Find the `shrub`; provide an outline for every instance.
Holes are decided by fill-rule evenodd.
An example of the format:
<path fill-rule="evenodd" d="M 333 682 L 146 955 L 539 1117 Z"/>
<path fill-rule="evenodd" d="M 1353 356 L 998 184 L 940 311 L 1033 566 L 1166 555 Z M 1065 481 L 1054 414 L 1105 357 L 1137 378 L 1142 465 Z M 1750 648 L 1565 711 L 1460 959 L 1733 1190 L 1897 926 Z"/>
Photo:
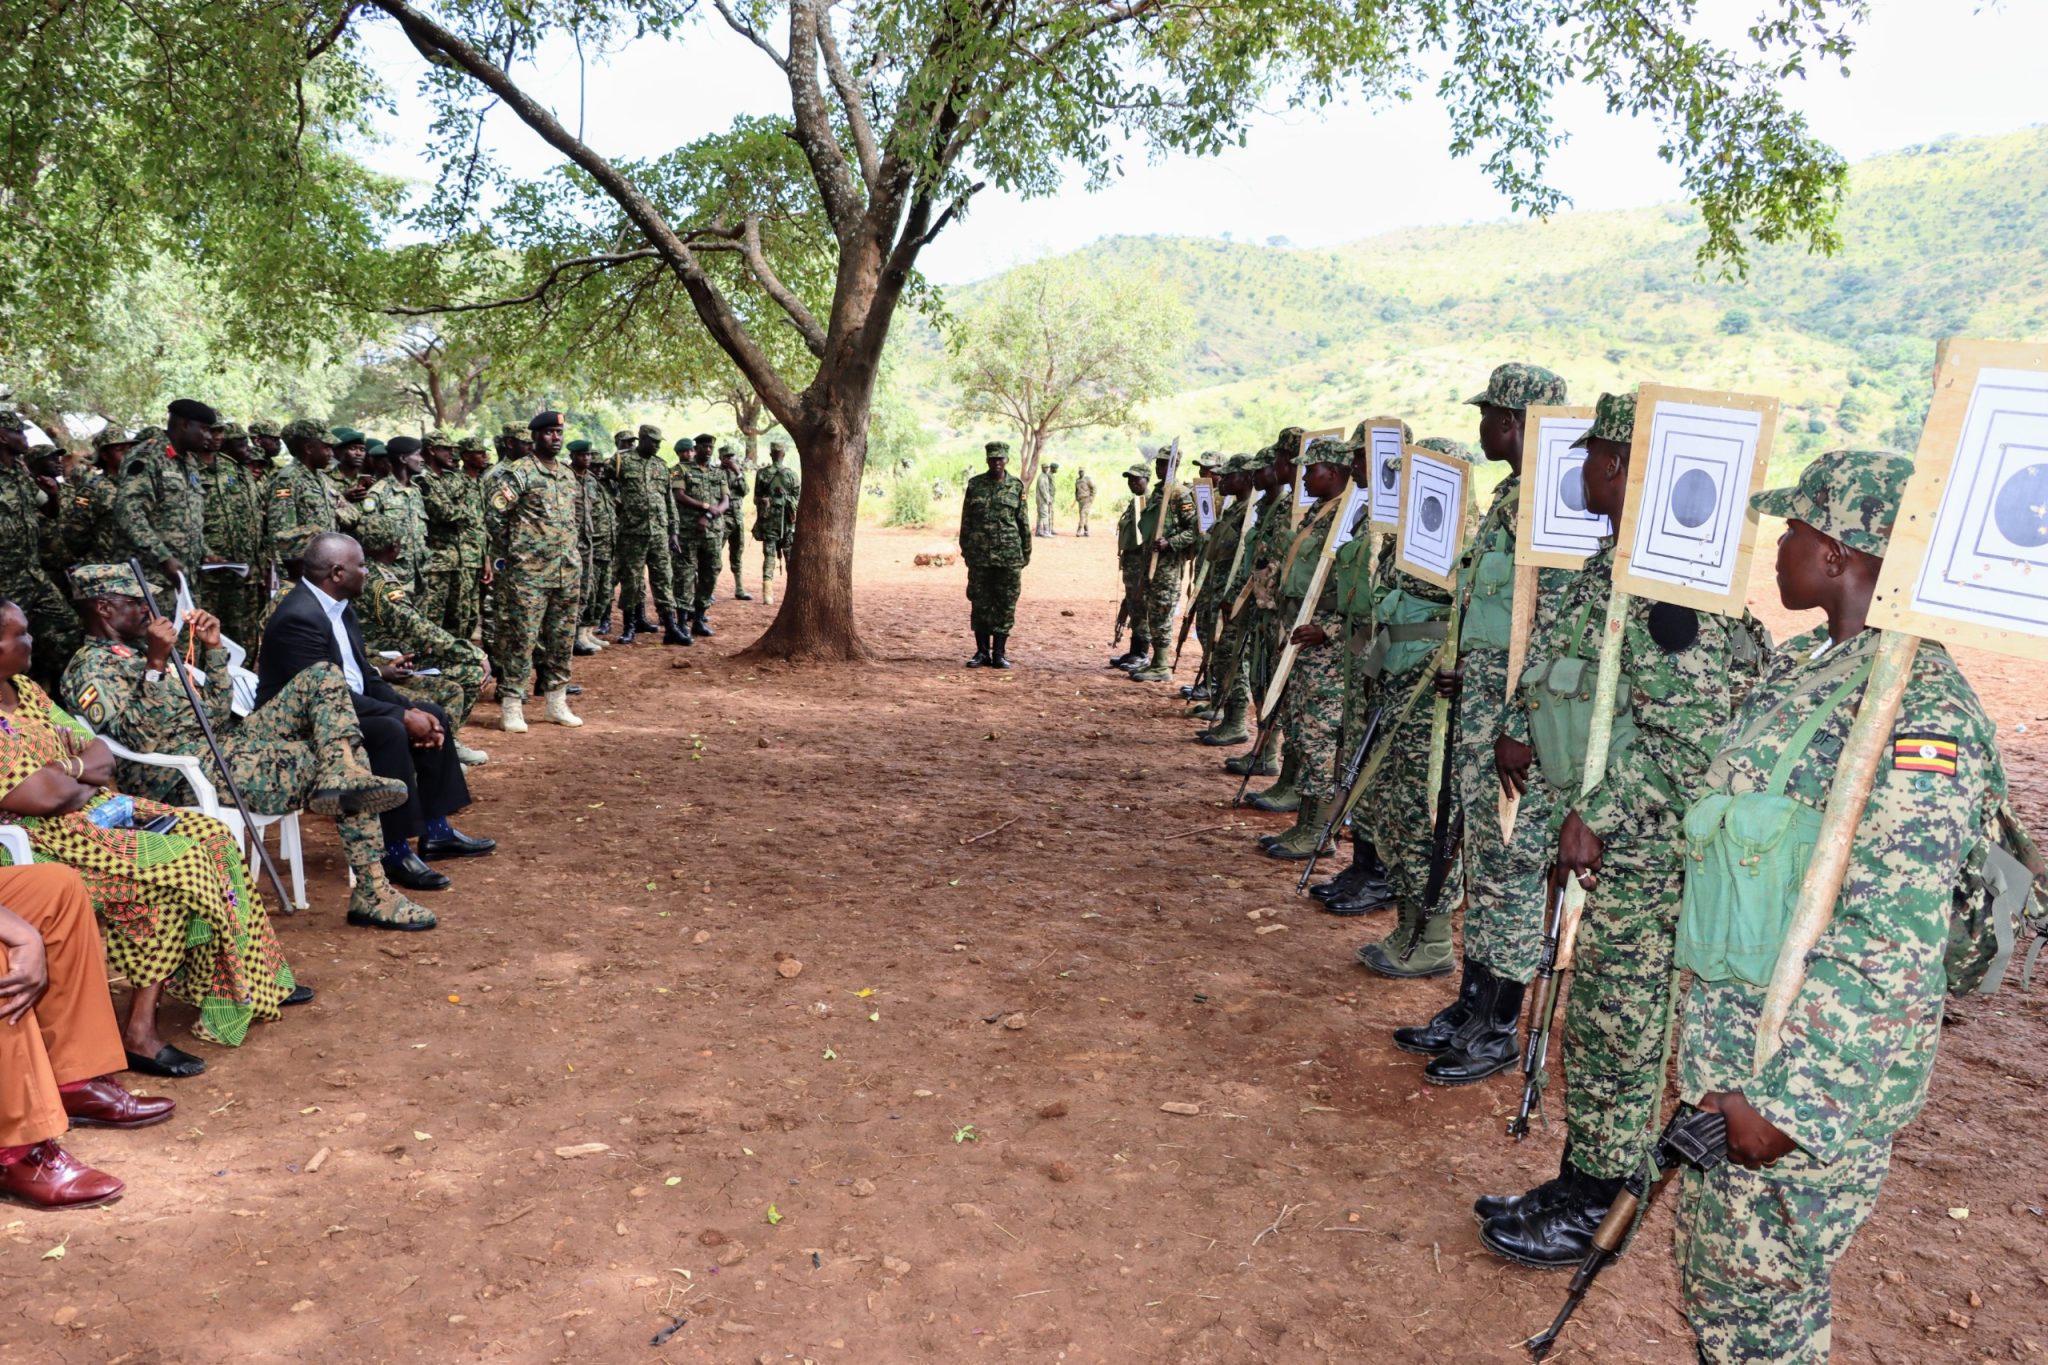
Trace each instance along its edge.
<path fill-rule="evenodd" d="M 896 480 L 888 494 L 885 524 L 890 526 L 923 527 L 928 524 L 931 512 L 929 486 L 914 477 L 905 476 Z"/>

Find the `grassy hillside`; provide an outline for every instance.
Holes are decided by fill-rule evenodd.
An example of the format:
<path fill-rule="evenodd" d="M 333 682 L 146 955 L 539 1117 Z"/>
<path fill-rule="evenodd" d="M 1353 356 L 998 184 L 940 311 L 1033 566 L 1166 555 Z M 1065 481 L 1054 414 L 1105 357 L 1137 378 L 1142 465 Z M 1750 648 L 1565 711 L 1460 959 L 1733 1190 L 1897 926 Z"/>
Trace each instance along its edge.
<path fill-rule="evenodd" d="M 1775 394 L 1784 402 L 1780 464 L 1840 445 L 1915 444 L 1936 340 L 1949 334 L 2048 339 L 2048 126 L 1988 139 L 1948 139 L 1857 164 L 1839 224 L 1844 248 L 1832 259 L 1783 248 L 1758 251 L 1746 281 L 1702 277 L 1694 261 L 1702 230 L 1686 205 L 1389 233 L 1331 249 L 1301 250 L 1204 239 L 1141 237 L 1108 238 L 1077 253 L 1103 270 L 1150 272 L 1183 288 L 1197 322 L 1179 391 L 1146 413 L 1143 432 L 1097 433 L 1064 444 L 1055 458 L 1101 468 L 1128 459 L 1134 443 L 1156 432 L 1230 450 L 1253 448 L 1285 424 L 1334 425 L 1385 412 L 1409 416 L 1419 432 L 1471 437 L 1475 420 L 1461 404 L 1499 360 L 1531 359 L 1565 375 L 1575 401 L 1646 379 Z M 930 461 L 948 473 L 974 460 L 974 432 L 954 431 L 937 335 L 908 327 L 894 357 L 896 385 L 940 444 Z M 955 304 L 972 300 L 973 287 L 954 291 Z"/>

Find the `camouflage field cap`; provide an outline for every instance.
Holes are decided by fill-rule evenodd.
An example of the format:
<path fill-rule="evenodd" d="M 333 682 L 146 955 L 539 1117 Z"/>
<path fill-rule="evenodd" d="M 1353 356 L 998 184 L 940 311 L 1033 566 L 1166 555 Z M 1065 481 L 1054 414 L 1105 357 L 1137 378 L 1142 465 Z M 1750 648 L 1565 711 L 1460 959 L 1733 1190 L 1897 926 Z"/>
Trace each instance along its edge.
<path fill-rule="evenodd" d="M 285 425 L 281 433 L 283 439 L 288 442 L 315 442 L 332 446 L 339 444 L 337 433 L 323 424 L 308 418 L 298 418 Z"/>
<path fill-rule="evenodd" d="M 738 452 L 736 448 L 730 444 L 720 444 L 716 452 L 720 458 L 724 458 L 728 457 L 737 458 Z"/>
<path fill-rule="evenodd" d="M 110 447 L 133 444 L 135 439 L 120 426 L 110 423 L 92 438 L 92 448 L 96 451 L 104 450 Z"/>
<path fill-rule="evenodd" d="M 503 441 L 524 443 L 530 441 L 530 432 L 526 427 L 520 424 L 507 422 L 501 425 L 499 437 Z"/>
<path fill-rule="evenodd" d="M 1248 472 L 1258 472 L 1272 467 L 1274 463 L 1274 453 L 1271 447 L 1266 447 L 1240 456 L 1244 463 L 1244 469 Z"/>
<path fill-rule="evenodd" d="M 651 439 L 658 442 L 664 439 L 664 433 L 660 427 L 652 424 L 641 424 L 638 428 L 638 439 Z"/>
<path fill-rule="evenodd" d="M 1471 448 L 1463 443 L 1448 437 L 1431 436 L 1412 442 L 1415 446 L 1468 463 L 1476 463 L 1475 455 Z"/>
<path fill-rule="evenodd" d="M 333 428 L 333 439 L 331 443 L 338 446 L 366 443 L 366 438 L 364 433 L 354 428 L 345 426 Z"/>
<path fill-rule="evenodd" d="M 1147 465 L 1140 463 L 1131 466 L 1123 471 L 1124 477 L 1149 481 L 1152 476 L 1152 471 Z"/>
<path fill-rule="evenodd" d="M 478 435 L 469 435 L 461 438 L 456 442 L 457 453 L 486 453 L 489 448 L 484 438 Z"/>
<path fill-rule="evenodd" d="M 455 447 L 455 441 L 444 429 L 437 427 L 427 431 L 420 439 L 421 448 L 451 448 Z"/>
<path fill-rule="evenodd" d="M 1802 521 L 1844 545 L 1880 558 L 1886 554 L 1889 538 L 1913 464 L 1911 460 L 1894 452 L 1877 450 L 1836 450 L 1819 456 L 1802 471 L 1795 487 L 1764 490 L 1751 497 L 1751 506 L 1760 513 Z"/>
<path fill-rule="evenodd" d="M 1573 442 L 1573 449 L 1587 448 L 1591 439 L 1595 438 L 1632 443 L 1637 405 L 1636 392 L 1618 394 L 1602 392 L 1597 401 L 1594 422 L 1585 435 Z"/>
<path fill-rule="evenodd" d="M 1248 456 L 1241 454 L 1235 454 L 1224 459 L 1218 471 L 1224 476 L 1246 472 L 1247 467 L 1246 463 Z"/>
<path fill-rule="evenodd" d="M 103 596 L 142 598 L 142 587 L 127 565 L 90 564 L 75 567 L 70 574 L 73 599 L 86 601 Z"/>
<path fill-rule="evenodd" d="M 985 457 L 1006 459 L 1011 455 L 1011 445 L 1005 441 L 990 441 L 985 444 Z"/>
<path fill-rule="evenodd" d="M 780 451 L 786 451 L 786 447 L 784 442 L 779 440 L 770 441 L 769 448 L 771 454 Z"/>
<path fill-rule="evenodd" d="M 1368 421 L 1362 420 L 1353 428 L 1350 439 L 1355 446 L 1364 446 L 1368 439 Z M 1404 444 L 1416 444 L 1411 424 L 1405 420 L 1401 420 L 1402 439 Z"/>
<path fill-rule="evenodd" d="M 1284 451 L 1291 454 L 1300 451 L 1302 438 L 1306 433 L 1306 429 L 1300 426 L 1289 426 L 1282 429 L 1276 437 L 1272 447 L 1277 454 Z"/>
<path fill-rule="evenodd" d="M 308 524 L 301 524 L 277 531 L 275 541 L 279 558 L 285 560 L 300 558 L 313 538 L 324 533 L 319 527 Z"/>
<path fill-rule="evenodd" d="M 1553 372 L 1539 366 L 1511 361 L 1492 370 L 1486 390 L 1467 400 L 1468 405 L 1485 405 L 1520 411 L 1534 405 L 1560 405 L 1566 402 L 1566 382 Z"/>
<path fill-rule="evenodd" d="M 252 420 L 248 425 L 247 432 L 252 437 L 260 437 L 275 438 L 280 437 L 281 433 L 278 423 L 266 420 Z"/>
<path fill-rule="evenodd" d="M 634 431 L 622 429 L 615 432 L 613 437 L 615 448 L 623 449 L 634 444 L 637 438 Z"/>
<path fill-rule="evenodd" d="M 214 428 L 223 442 L 238 439 L 246 439 L 248 434 L 245 428 L 238 423 L 231 421 L 226 421 Z"/>
<path fill-rule="evenodd" d="M 1342 438 L 1320 437 L 1310 442 L 1302 458 L 1305 464 L 1327 464 L 1349 467 L 1357 447 Z"/>
<path fill-rule="evenodd" d="M 27 422 L 20 412 L 12 409 L 0 410 L 0 431 L 26 432 Z"/>

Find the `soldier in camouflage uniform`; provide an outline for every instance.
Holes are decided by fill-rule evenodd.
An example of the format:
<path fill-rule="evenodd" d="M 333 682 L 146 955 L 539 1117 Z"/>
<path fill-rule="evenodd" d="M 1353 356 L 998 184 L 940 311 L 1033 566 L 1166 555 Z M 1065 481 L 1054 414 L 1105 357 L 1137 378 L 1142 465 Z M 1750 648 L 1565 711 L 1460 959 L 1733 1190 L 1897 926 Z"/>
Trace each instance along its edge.
<path fill-rule="evenodd" d="M 447 632 L 423 616 L 395 567 L 407 530 L 403 513 L 390 504 L 383 504 L 359 519 L 357 535 L 364 552 L 367 583 L 354 603 L 368 655 L 395 652 L 410 662 L 403 676 L 386 678 L 401 693 L 438 704 L 448 716 L 454 733 L 466 725 L 491 670 L 482 649 Z M 487 754 L 469 748 L 456 739 L 457 758 L 466 765 L 477 766 L 487 761 Z M 421 676 L 427 668 L 438 672 Z"/>
<path fill-rule="evenodd" d="M 1085 537 L 1090 534 L 1089 525 L 1096 489 L 1085 467 L 1076 470 L 1074 485 L 1074 496 L 1077 508 L 1077 535 Z"/>
<path fill-rule="evenodd" d="M 593 654 L 604 646 L 595 637 L 594 628 L 608 621 L 616 576 L 617 506 L 610 484 L 593 466 L 593 452 L 589 441 L 570 442 L 572 470 L 576 473 L 586 504 L 590 535 L 576 648 L 578 653 Z"/>
<path fill-rule="evenodd" d="M 522 733 L 527 729 L 523 708 L 529 675 L 545 698 L 547 718 L 560 726 L 580 726 L 583 722 L 567 708 L 575 621 L 580 610 L 581 574 L 576 482 L 569 468 L 557 459 L 566 434 L 560 412 L 546 411 L 530 420 L 535 456 L 507 465 L 486 497 L 486 525 L 496 573 L 493 586 L 495 630 L 493 663 L 505 732 Z"/>
<path fill-rule="evenodd" d="M 11 598 L 24 608 L 35 643 L 30 674 L 47 687 L 54 683 L 80 638 L 78 618 L 42 563 L 42 551 L 57 523 L 44 510 L 54 505 L 48 490 L 39 486 L 23 467 L 27 452 L 24 420 L 16 411 L 0 411 L 0 596 Z"/>
<path fill-rule="evenodd" d="M 785 562 L 794 540 L 797 508 L 800 496 L 800 479 L 796 471 L 785 464 L 785 451 L 781 441 L 772 441 L 769 448 L 769 466 L 758 473 L 754 483 L 755 519 L 752 536 L 762 543 L 764 600 L 773 603 L 772 584 L 778 559 Z"/>
<path fill-rule="evenodd" d="M 253 656 L 256 652 L 258 624 L 262 617 L 262 499 L 257 485 L 244 466 L 248 439 L 239 424 L 225 423 L 218 428 L 219 450 L 194 455 L 204 501 L 204 534 L 207 547 L 225 562 L 247 565 L 246 574 L 223 569 L 198 574 L 195 586 L 201 604 L 217 619 L 228 636 Z"/>
<path fill-rule="evenodd" d="M 265 482 L 263 490 L 265 556 L 282 571 L 286 560 L 296 553 L 284 543 L 289 533 L 306 527 L 316 532 L 337 530 L 336 500 L 324 472 L 332 459 L 334 433 L 317 422 L 301 418 L 286 425 L 282 437 L 293 458 Z M 310 537 L 297 539 L 300 548 Z"/>
<path fill-rule="evenodd" d="M 348 687 L 339 667 L 321 662 L 306 669 L 246 718 L 234 715 L 230 673 L 217 619 L 198 611 L 187 623 L 201 649 L 205 699 L 223 756 L 245 801 L 254 813 L 279 815 L 302 809 L 335 817 L 346 859 L 357 880 L 350 902 L 350 920 L 432 927 L 433 917 L 392 888 L 381 867 L 383 841 L 377 815 L 406 803 L 406 783 L 371 772 Z M 136 751 L 196 757 L 217 784 L 223 782 L 182 686 L 165 670 L 177 638 L 168 619 L 150 620 L 135 578 L 126 566 L 92 565 L 74 571 L 74 590 L 90 612 L 90 636 L 65 670 L 58 696 L 98 732 Z M 121 761 L 115 772 L 121 789 L 173 804 L 188 799 L 181 780 L 168 769 Z"/>
<path fill-rule="evenodd" d="M 114 508 L 122 559 L 138 557 L 161 603 L 169 603 L 173 579 L 181 574 L 195 594 L 198 590 L 198 569 L 211 555 L 204 536 L 205 508 L 196 459 L 217 446 L 213 428 L 219 419 L 212 408 L 195 400 L 181 399 L 171 403 L 165 436 L 141 443 L 125 462 Z"/>
<path fill-rule="evenodd" d="M 701 434 L 694 444 L 679 439 L 675 448 L 679 462 L 669 485 L 674 502 L 676 552 L 673 557 L 673 598 L 681 634 L 708 637 L 715 635 L 705 614 L 715 594 L 728 488 L 723 474 L 711 464 L 712 438 Z"/>
<path fill-rule="evenodd" d="M 1285 626 L 1275 609 L 1275 587 L 1279 571 L 1297 533 L 1295 514 L 1295 471 L 1302 427 L 1286 427 L 1264 453 L 1271 461 L 1272 490 L 1266 499 L 1238 573 L 1226 587 L 1229 602 L 1244 601 L 1239 613 L 1242 620 L 1244 668 L 1236 685 L 1242 704 L 1263 703 L 1267 683 L 1283 646 L 1280 636 Z M 1222 765 L 1231 775 L 1279 775 L 1279 781 L 1246 799 L 1254 808 L 1291 813 L 1297 806 L 1298 751 L 1284 744 L 1284 730 L 1271 724 L 1266 742 L 1257 751 L 1239 755 Z"/>
<path fill-rule="evenodd" d="M 482 481 L 489 455 L 481 437 L 470 436 L 452 444 L 442 431 L 429 432 L 424 446 L 432 468 L 419 480 L 427 521 L 427 556 L 419 605 L 420 615 L 461 641 L 475 641 L 480 628 L 480 594 L 491 582 L 492 572 L 486 551 Z"/>
<path fill-rule="evenodd" d="M 742 568 L 742 548 L 745 536 L 745 506 L 750 492 L 745 472 L 737 465 L 738 453 L 732 446 L 726 445 L 719 448 L 719 468 L 726 482 L 729 503 L 723 536 L 731 570 L 735 579 L 735 600 L 753 600 L 744 587 Z"/>
<path fill-rule="evenodd" d="M 1151 652 L 1148 660 L 1134 664 L 1128 672 L 1133 681 L 1162 682 L 1171 680 L 1174 608 L 1179 599 L 1184 568 L 1200 539 L 1198 518 L 1192 493 L 1183 485 L 1174 486 L 1170 508 L 1164 505 L 1167 456 L 1163 453 L 1154 461 L 1160 484 L 1143 509 L 1138 530 L 1145 547 L 1138 570 L 1142 578 L 1149 565 L 1151 575 L 1143 582 L 1141 603 Z"/>
<path fill-rule="evenodd" d="M 676 545 L 677 510 L 670 494 L 670 472 L 658 453 L 664 436 L 659 426 L 639 425 L 632 451 L 621 455 L 619 468 L 618 565 L 622 627 L 619 643 L 631 644 L 639 633 L 658 628 L 645 614 L 650 585 L 664 643 L 691 644 L 689 634 L 678 620 L 673 593 L 672 547 Z"/>
<path fill-rule="evenodd" d="M 110 423 L 93 437 L 94 464 L 71 491 L 61 519 L 63 555 L 67 564 L 115 562 L 120 548 L 118 528 L 113 515 L 121 468 L 136 441 L 123 429 Z"/>
<path fill-rule="evenodd" d="M 1263 450 L 1236 457 L 1244 484 L 1243 511 L 1232 516 L 1237 525 L 1230 557 L 1217 565 L 1214 584 L 1204 586 L 1213 598 L 1215 661 L 1205 664 L 1211 696 L 1219 714 L 1216 722 L 1196 735 L 1197 741 L 1207 746 L 1230 747 L 1249 740 L 1249 692 L 1246 682 L 1247 656 L 1245 631 L 1251 616 L 1249 608 L 1233 611 L 1237 597 L 1249 575 L 1253 548 L 1259 528 L 1266 525 L 1272 502 L 1275 476 L 1269 451 Z M 1261 494 L 1256 508 L 1251 506 L 1251 493 Z"/>
<path fill-rule="evenodd" d="M 971 625 L 978 648 L 968 666 L 1008 669 L 1007 642 L 1013 628 L 1023 569 L 1032 556 L 1023 482 L 1006 474 L 1010 445 L 996 440 L 985 444 L 986 471 L 967 480 L 958 541 L 967 571 L 966 595 L 971 605 Z"/>
<path fill-rule="evenodd" d="M 1897 1132 L 1920 1112 L 1938 1049 L 1946 990 L 1958 990 L 1950 928 L 1954 892 L 2011 815 L 1994 726 L 1951 656 L 1934 640 L 1920 640 L 1886 751 L 1855 833 L 1833 917 L 1810 952 L 1774 1058 L 1752 1075 L 1764 992 L 1801 878 L 1794 866 L 1766 925 L 1726 906 L 1734 869 L 1710 845 L 1737 804 L 1781 793 L 1812 819 L 1826 805 L 1881 635 L 1864 621 L 1912 462 L 1887 452 L 1836 451 L 1814 460 L 1793 486 L 1755 496 L 1757 511 L 1789 519 L 1777 551 L 1777 583 L 1787 609 L 1825 611 L 1826 623 L 1785 643 L 1741 708 L 1704 775 L 1682 798 L 1694 803 L 1686 821 L 1689 879 L 1678 964 L 1693 973 L 1677 1040 L 1680 1099 L 1727 1116 L 1729 1161 L 1706 1174 L 1685 1170 L 1679 1193 L 1676 1246 L 1685 1311 L 1709 1365 L 1817 1365 L 1830 1355 L 1832 1269 L 1874 1208 Z"/>
<path fill-rule="evenodd" d="M 1054 477 L 1060 468 L 1057 464 L 1047 463 L 1041 466 L 1034 485 L 1034 497 L 1036 516 L 1034 535 L 1040 537 L 1051 537 L 1057 534 L 1053 525 L 1057 493 Z"/>
<path fill-rule="evenodd" d="M 331 493 L 337 529 L 352 535 L 364 502 L 370 499 L 375 479 L 366 471 L 368 441 L 364 434 L 354 428 L 340 427 L 333 430 L 333 458 L 323 474 Z"/>
<path fill-rule="evenodd" d="M 280 426 L 276 423 L 265 420 L 256 420 L 248 424 L 248 432 L 251 446 L 251 464 L 258 468 L 261 479 L 266 479 L 278 469 L 278 459 L 283 449 Z"/>
<path fill-rule="evenodd" d="M 1118 518 L 1116 530 L 1118 567 L 1122 590 L 1118 617 L 1127 622 L 1130 629 L 1130 646 L 1124 654 L 1110 658 L 1108 666 L 1129 670 L 1150 658 L 1151 646 L 1144 604 L 1146 557 L 1145 542 L 1140 529 L 1140 516 L 1150 487 L 1151 471 L 1142 464 L 1135 464 L 1124 470 L 1127 488 L 1133 496 Z"/>
<path fill-rule="evenodd" d="M 422 577 L 428 560 L 427 529 L 428 522 L 420 476 L 424 468 L 423 443 L 408 436 L 395 438 L 384 449 L 391 471 L 374 483 L 371 495 L 380 513 L 389 513 L 401 536 L 397 560 L 390 566 L 413 600 L 418 600 L 422 589 Z"/>
<path fill-rule="evenodd" d="M 1657 1113 L 1664 1089 L 1675 931 L 1686 868 L 1680 821 L 1716 744 L 1770 654 L 1769 636 L 1746 612 L 1740 619 L 1631 597 L 1626 604 L 1613 739 L 1598 786 L 1580 796 L 1584 729 L 1539 728 L 1528 717 L 1533 706 L 1564 714 L 1585 685 L 1587 648 L 1596 655 L 1613 583 L 1614 541 L 1611 535 L 1570 582 L 1546 636 L 1532 640 L 1517 699 L 1503 720 L 1509 733 L 1540 746 L 1543 777 L 1550 782 L 1558 873 L 1593 883 L 1579 928 L 1563 1020 L 1568 1156 L 1544 1199 L 1525 1198 L 1485 1219 L 1481 1240 L 1496 1253 L 1523 1264 L 1561 1267 L 1580 1263 L 1624 1178 L 1642 1165 L 1660 1130 Z M 1439 1083 L 1461 1084 L 1507 1069 L 1518 1059 L 1514 1028 L 1523 992 L 1520 983 L 1489 976 L 1468 1022 L 1424 1074 Z M 1601 395 L 1584 465 L 1587 511 L 1621 523 L 1635 413 L 1635 394 Z"/>
<path fill-rule="evenodd" d="M 1198 592 L 1187 610 L 1193 613 L 1195 633 L 1203 653 L 1203 678 L 1185 693 L 1199 705 L 1191 715 L 1214 723 L 1223 717 L 1219 639 L 1224 588 L 1242 540 L 1252 479 L 1244 457 L 1232 456 L 1223 463 L 1214 487 L 1221 504 L 1197 555 Z"/>

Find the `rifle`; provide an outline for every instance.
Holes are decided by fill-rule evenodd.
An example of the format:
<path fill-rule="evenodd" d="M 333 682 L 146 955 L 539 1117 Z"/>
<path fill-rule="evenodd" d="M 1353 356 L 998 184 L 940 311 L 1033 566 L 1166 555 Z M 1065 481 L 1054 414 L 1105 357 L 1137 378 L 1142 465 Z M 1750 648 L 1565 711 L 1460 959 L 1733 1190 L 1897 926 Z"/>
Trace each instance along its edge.
<path fill-rule="evenodd" d="M 1177 668 L 1177 664 L 1197 615 L 1195 608 L 1207 577 L 1209 563 L 1205 558 L 1197 570 L 1188 606 L 1182 614 L 1170 671 Z M 1206 650 L 1203 667 L 1207 667 Z"/>
<path fill-rule="evenodd" d="M 297 912 L 282 878 L 259 835 L 248 808 L 222 752 L 202 701 L 183 662 L 174 649 L 169 660 L 172 670 L 178 677 L 218 772 L 253 847 L 279 898 L 280 913 L 288 915 Z M 131 556 L 128 563 L 142 592 L 146 608 L 152 621 L 162 616 L 139 559 Z"/>
<path fill-rule="evenodd" d="M 1465 814 L 1462 804 L 1455 800 L 1455 744 L 1447 738 L 1443 746 L 1435 807 L 1430 863 L 1424 898 L 1425 906 L 1432 907 L 1436 905 L 1457 857 L 1464 831 Z M 1447 714 L 1447 736 L 1456 734 L 1460 700 L 1450 699 Z"/>
<path fill-rule="evenodd" d="M 1377 733 L 1385 708 L 1383 704 L 1374 708 L 1368 719 L 1362 738 L 1351 754 L 1339 778 L 1337 789 L 1348 793 L 1357 782 Z M 1306 888 L 1313 874 L 1322 849 L 1329 845 L 1337 829 L 1350 810 L 1351 802 L 1345 801 L 1336 804 L 1329 819 L 1320 835 L 1297 883 L 1297 895 Z"/>
<path fill-rule="evenodd" d="M 1261 711 L 1259 722 L 1255 729 L 1253 744 L 1246 770 L 1231 803 L 1233 807 L 1241 806 L 1253 775 L 1257 769 L 1259 757 L 1277 725 L 1288 682 L 1286 675 L 1277 673 L 1267 695 L 1267 707 Z"/>
<path fill-rule="evenodd" d="M 1508 1123 L 1507 1134 L 1519 1141 L 1528 1135 L 1530 1114 L 1540 1108 L 1541 1093 L 1547 1084 L 1547 1054 L 1561 992 L 1559 988 L 1557 966 L 1564 913 L 1564 893 L 1560 874 L 1554 866 L 1549 877 L 1549 892 L 1529 1028 L 1522 1061 L 1523 1092 L 1517 1116 Z"/>
<path fill-rule="evenodd" d="M 1592 1247 L 1570 1282 L 1565 1302 L 1548 1328 L 1524 1342 L 1533 1361 L 1543 1360 L 1599 1273 L 1627 1241 L 1666 1176 L 1682 1162 L 1706 1173 L 1727 1159 L 1726 1116 L 1682 1105 L 1654 1146 L 1645 1163 L 1655 1178 L 1640 1169 L 1629 1176 L 1594 1234 Z"/>
<path fill-rule="evenodd" d="M 1120 604 L 1114 625 L 1111 646 L 1115 647 L 1121 642 L 1125 625 L 1131 618 L 1131 605 L 1128 592 Z"/>

